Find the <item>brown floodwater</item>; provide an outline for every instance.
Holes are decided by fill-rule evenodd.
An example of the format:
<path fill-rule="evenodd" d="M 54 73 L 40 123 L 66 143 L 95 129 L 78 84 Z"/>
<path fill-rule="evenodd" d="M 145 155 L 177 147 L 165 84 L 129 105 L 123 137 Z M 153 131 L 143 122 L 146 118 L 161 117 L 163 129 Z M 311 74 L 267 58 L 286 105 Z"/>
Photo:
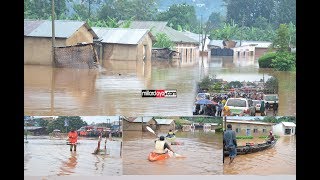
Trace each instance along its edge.
<path fill-rule="evenodd" d="M 167 159 L 153 162 L 148 161 L 147 157 L 154 147 L 155 136 L 149 132 L 128 131 L 124 131 L 123 140 L 123 174 L 126 175 L 222 175 L 223 171 L 222 150 L 222 133 L 209 132 L 205 132 L 202 130 L 197 130 L 193 132 L 176 132 L 176 141 L 185 143 L 182 145 L 171 145 L 171 148 L 178 154 L 186 158 L 176 158 L 172 157 Z M 164 134 L 166 133 L 159 133 L 159 135 Z"/>
<path fill-rule="evenodd" d="M 266 150 L 254 153 L 245 155 L 240 155 L 236 156 L 235 160 L 229 166 L 229 157 L 225 157 L 224 168 L 224 174 L 232 175 L 236 174 L 249 175 L 296 175 L 296 136 L 281 136 L 274 147 Z M 245 145 L 245 142 L 261 142 L 261 139 L 254 139 L 252 140 L 238 140 L 239 145 Z"/>
<path fill-rule="evenodd" d="M 144 63 L 120 61 L 113 61 L 103 64 L 102 68 L 94 70 L 82 69 L 53 68 L 49 66 L 27 65 L 24 66 L 24 114 L 37 116 L 42 115 L 78 115 L 83 116 L 106 115 L 145 116 L 159 115 L 160 116 L 191 116 L 196 92 L 196 85 L 198 81 L 206 75 L 213 76 L 229 81 L 259 81 L 261 78 L 266 80 L 272 76 L 278 77 L 279 83 L 279 110 L 278 115 L 296 115 L 296 72 L 278 72 L 268 69 L 259 69 L 257 60 L 250 58 L 211 57 L 207 58 L 201 58 L 185 60 L 175 60 L 171 61 L 163 60 L 154 60 Z M 177 89 L 177 98 L 141 98 L 141 92 L 144 89 Z"/>
<path fill-rule="evenodd" d="M 90 176 L 98 175 L 101 176 L 105 175 L 112 176 L 118 176 L 122 175 L 122 159 L 120 155 L 121 140 L 107 141 L 107 154 L 103 155 L 104 154 L 94 155 L 92 154 L 97 146 L 97 138 L 79 138 L 76 152 L 70 152 L 65 139 L 52 139 L 48 136 L 27 136 L 28 143 L 24 143 L 24 176 Z M 102 141 L 100 149 L 103 149 L 104 145 L 104 141 Z"/>

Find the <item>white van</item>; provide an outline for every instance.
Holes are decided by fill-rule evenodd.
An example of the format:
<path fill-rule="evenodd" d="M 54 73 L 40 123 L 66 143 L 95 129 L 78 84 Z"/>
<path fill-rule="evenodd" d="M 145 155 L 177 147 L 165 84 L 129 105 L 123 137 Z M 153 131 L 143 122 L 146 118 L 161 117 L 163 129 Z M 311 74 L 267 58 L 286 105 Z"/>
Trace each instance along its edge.
<path fill-rule="evenodd" d="M 264 94 L 263 96 L 263 100 L 265 103 L 266 104 L 268 102 L 270 106 L 270 108 L 272 108 L 274 103 L 279 103 L 279 99 L 277 94 Z"/>
<path fill-rule="evenodd" d="M 238 115 L 242 113 L 244 113 L 244 115 L 255 116 L 256 112 L 256 109 L 251 99 L 241 98 L 228 98 L 226 102 L 225 106 L 228 106 L 230 110 L 233 115 Z"/>

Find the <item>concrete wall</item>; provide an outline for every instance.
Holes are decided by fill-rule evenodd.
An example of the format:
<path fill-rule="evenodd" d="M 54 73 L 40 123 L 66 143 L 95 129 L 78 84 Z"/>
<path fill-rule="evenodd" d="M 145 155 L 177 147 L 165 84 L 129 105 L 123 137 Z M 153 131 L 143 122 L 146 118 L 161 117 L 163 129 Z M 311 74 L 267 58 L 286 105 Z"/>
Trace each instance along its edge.
<path fill-rule="evenodd" d="M 133 123 L 125 120 L 124 122 L 123 120 L 123 130 L 126 131 L 142 131 L 142 124 L 140 123 Z"/>
<path fill-rule="evenodd" d="M 268 48 L 255 48 L 255 58 L 258 58 L 264 54 L 268 51 Z"/>
<path fill-rule="evenodd" d="M 287 134 L 288 135 L 295 135 L 295 127 L 287 127 L 282 124 L 283 123 L 278 123 L 280 124 L 275 125 L 272 130 L 274 134 L 279 136 L 283 136 L 287 135 L 285 134 L 285 129 L 289 129 L 291 130 L 291 134 Z"/>
<path fill-rule="evenodd" d="M 25 35 L 24 40 L 24 64 L 41 65 L 52 65 L 52 52 L 51 54 L 52 48 L 52 43 L 51 38 L 37 37 L 26 37 Z M 55 46 L 65 46 L 66 44 L 66 39 L 55 38 Z"/>
<path fill-rule="evenodd" d="M 104 43 L 103 46 L 103 58 L 102 56 L 103 61 L 108 60 L 119 60 L 136 61 L 137 59 L 137 47 L 138 49 L 137 45 L 131 45 L 113 44 L 108 44 Z"/>
<path fill-rule="evenodd" d="M 152 39 L 151 38 L 147 33 L 140 41 L 137 45 L 117 44 L 113 44 L 103 43 L 103 54 L 102 59 L 103 61 L 110 60 L 119 60 L 132 61 L 143 60 L 144 55 L 146 60 L 151 60 Z"/>
<path fill-rule="evenodd" d="M 235 133 L 238 136 L 246 136 L 247 134 L 247 129 L 250 129 L 250 135 L 255 137 L 267 135 L 269 134 L 270 130 L 272 130 L 272 125 L 266 125 L 248 124 L 237 123 L 231 122 L 233 123 L 227 122 L 228 125 L 230 123 L 232 126 L 232 128 L 235 132 L 237 128 L 240 128 L 240 131 Z M 256 133 L 254 133 L 254 129 L 256 129 L 259 131 Z M 263 132 L 263 129 L 265 129 L 265 132 Z"/>
<path fill-rule="evenodd" d="M 93 36 L 85 26 L 83 25 L 66 40 L 66 46 L 75 45 L 78 43 L 82 42 L 93 43 Z"/>
<path fill-rule="evenodd" d="M 152 41 L 151 37 L 147 34 L 146 34 L 139 43 L 138 45 L 137 52 L 138 50 L 137 55 L 137 59 L 142 61 L 145 56 L 145 60 L 151 60 L 151 57 L 152 53 L 151 55 L 152 45 Z"/>
<path fill-rule="evenodd" d="M 171 129 L 175 129 L 175 123 L 173 122 L 169 125 L 157 125 L 157 130 L 162 132 L 166 132 L 170 130 Z"/>

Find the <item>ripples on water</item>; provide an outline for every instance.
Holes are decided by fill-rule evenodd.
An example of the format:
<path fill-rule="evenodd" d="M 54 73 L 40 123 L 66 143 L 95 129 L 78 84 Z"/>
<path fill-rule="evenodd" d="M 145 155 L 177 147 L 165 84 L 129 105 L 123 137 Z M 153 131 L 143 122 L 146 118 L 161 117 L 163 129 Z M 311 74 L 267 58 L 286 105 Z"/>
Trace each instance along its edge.
<path fill-rule="evenodd" d="M 147 158 L 148 154 L 153 150 L 154 144 L 155 136 L 149 133 L 143 133 L 126 131 L 124 132 L 123 161 L 123 171 L 124 175 L 218 175 L 223 173 L 222 154 L 222 134 L 209 132 L 208 133 L 198 132 L 189 132 L 177 133 L 177 141 L 185 143 L 183 145 L 171 145 L 171 148 L 177 153 L 187 158 L 170 158 L 165 160 L 152 162 L 148 161 Z"/>
<path fill-rule="evenodd" d="M 279 138 L 276 144 L 273 148 L 262 151 L 255 153 L 244 155 L 237 155 L 233 163 L 229 165 L 229 158 L 226 156 L 223 168 L 224 166 L 224 174 L 232 174 L 255 175 L 273 175 L 277 174 L 288 175 L 296 175 L 296 136 L 284 136 Z M 240 146 L 245 144 L 245 140 L 238 141 Z M 261 142 L 261 138 L 260 140 L 250 140 L 250 142 Z"/>
<path fill-rule="evenodd" d="M 279 115 L 295 115 L 296 111 L 296 88 L 295 72 L 278 72 L 268 69 L 259 69 L 257 60 L 252 59 L 233 59 L 229 57 L 212 57 L 209 59 L 200 60 L 200 58 L 181 63 L 166 61 L 152 61 L 152 63 L 145 63 L 142 69 L 137 63 L 127 65 L 129 62 L 124 63 L 115 61 L 101 70 L 54 68 L 48 66 L 24 65 L 24 112 L 28 115 L 81 115 L 85 116 L 106 115 L 147 116 L 156 114 L 160 116 L 187 116 L 192 115 L 192 111 L 196 90 L 196 83 L 205 76 L 210 75 L 216 75 L 217 78 L 229 81 L 258 81 L 263 78 L 266 80 L 272 76 L 278 77 L 279 83 Z M 141 89 L 177 89 L 177 98 L 141 98 Z"/>
<path fill-rule="evenodd" d="M 79 138 L 79 144 L 76 152 L 70 152 L 65 139 L 50 139 L 49 137 L 41 138 L 37 138 L 28 137 L 28 143 L 24 143 L 24 176 L 55 176 L 74 175 L 79 176 L 83 175 L 87 176 L 98 175 L 122 175 L 122 160 L 120 154 L 120 149 L 121 141 L 107 141 L 107 151 L 110 153 L 106 155 L 93 155 L 92 153 L 97 146 L 97 139 L 91 139 Z M 101 150 L 104 145 L 104 141 L 101 141 Z"/>

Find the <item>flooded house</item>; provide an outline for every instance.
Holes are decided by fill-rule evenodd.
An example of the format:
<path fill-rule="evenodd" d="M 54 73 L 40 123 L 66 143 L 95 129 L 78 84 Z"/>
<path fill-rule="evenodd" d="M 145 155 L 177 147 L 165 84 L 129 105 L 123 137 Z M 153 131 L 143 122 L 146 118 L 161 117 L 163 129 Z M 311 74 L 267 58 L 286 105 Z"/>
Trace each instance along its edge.
<path fill-rule="evenodd" d="M 103 65 L 103 61 L 109 60 L 126 61 L 134 61 L 151 60 L 151 54 L 152 42 L 154 41 L 154 37 L 150 30 L 146 29 L 140 29 L 118 28 L 111 28 L 93 27 L 93 29 L 97 34 L 99 36 L 99 40 L 101 44 L 101 48 L 96 48 L 101 59 Z"/>
<path fill-rule="evenodd" d="M 269 134 L 269 133 L 273 128 L 274 123 L 262 122 L 263 121 L 245 120 L 238 120 L 234 119 L 236 120 L 227 120 L 227 124 L 231 124 L 232 125 L 232 129 L 235 131 L 237 136 L 255 136 L 253 137 L 265 136 Z"/>
<path fill-rule="evenodd" d="M 126 131 L 148 131 L 144 128 L 147 126 L 149 126 L 153 129 L 155 129 L 156 122 L 153 117 L 143 116 L 144 117 L 138 116 L 140 117 L 128 117 L 123 119 L 123 130 Z"/>
<path fill-rule="evenodd" d="M 165 33 L 168 37 L 174 44 L 174 48 L 170 50 L 177 52 L 177 53 L 172 54 L 175 55 L 171 58 L 176 58 L 180 59 L 185 62 L 190 62 L 192 58 L 193 59 L 198 56 L 199 52 L 199 41 L 194 39 L 187 36 L 182 32 L 176 30 L 172 28 L 167 26 L 168 22 L 164 21 L 132 21 L 130 25 L 130 28 L 143 29 L 150 29 L 150 30 L 155 37 L 157 33 Z M 119 21 L 119 23 L 123 22 L 124 21 Z M 155 54 L 157 53 L 152 53 Z"/>
<path fill-rule="evenodd" d="M 273 126 L 273 133 L 276 135 L 283 136 L 290 135 L 288 136 L 292 135 L 295 135 L 296 133 L 296 124 L 292 122 L 282 122 L 280 123 L 279 123 Z"/>
<path fill-rule="evenodd" d="M 53 65 L 52 56 L 52 21 L 48 20 L 30 20 L 24 19 L 24 64 L 43 65 Z M 61 47 L 72 46 L 80 44 L 88 44 L 93 43 L 93 39 L 98 37 L 92 29 L 87 23 L 83 21 L 61 20 L 54 20 L 55 38 L 55 47 Z"/>
<path fill-rule="evenodd" d="M 171 130 L 175 130 L 175 124 L 174 119 L 155 119 L 156 123 L 156 128 L 158 131 L 162 131 L 166 132 L 170 130 L 171 128 Z"/>

